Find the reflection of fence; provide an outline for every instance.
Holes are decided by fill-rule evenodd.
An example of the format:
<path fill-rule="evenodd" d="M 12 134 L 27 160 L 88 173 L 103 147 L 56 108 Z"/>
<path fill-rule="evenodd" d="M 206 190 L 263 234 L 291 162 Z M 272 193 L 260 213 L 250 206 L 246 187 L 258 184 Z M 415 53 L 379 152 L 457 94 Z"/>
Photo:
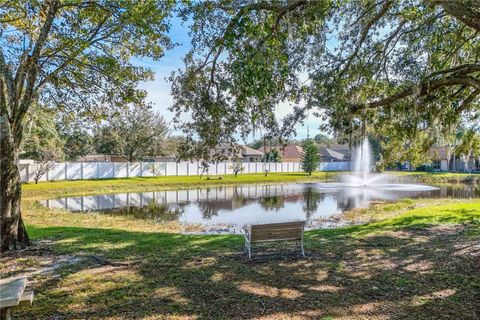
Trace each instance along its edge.
<path fill-rule="evenodd" d="M 94 196 L 85 196 L 47 200 L 42 200 L 41 203 L 49 208 L 64 209 L 71 211 L 98 211 L 132 206 L 139 207 L 145 206 L 153 204 L 160 205 L 168 205 L 185 203 L 206 201 L 220 209 L 233 209 L 246 205 L 243 201 L 234 202 L 231 200 L 235 198 L 248 199 L 254 199 L 265 197 L 283 196 L 287 198 L 294 195 L 302 194 L 303 188 L 296 185 L 249 185 L 226 187 L 222 187 L 203 189 L 194 189 L 159 191 L 153 192 L 133 193 L 109 194 Z M 228 206 L 222 208 L 222 204 Z M 228 204 L 223 203 L 228 200 Z"/>
<path fill-rule="evenodd" d="M 43 176 L 39 181 L 62 180 L 71 180 L 96 179 L 138 177 L 165 176 L 193 176 L 202 174 L 202 169 L 198 162 L 139 162 L 123 163 L 101 162 L 76 162 L 72 163 L 58 163 Z M 270 172 L 302 172 L 301 164 L 296 162 L 265 163 L 259 162 L 244 162 L 242 173 L 263 173 L 266 169 Z M 208 172 L 209 175 L 216 175 L 233 174 L 232 165 L 228 161 L 210 165 Z M 345 171 L 350 169 L 350 162 L 329 162 L 327 163 L 320 163 L 319 171 Z M 19 167 L 22 181 L 33 181 L 34 173 L 37 168 L 37 164 L 20 164 Z"/>

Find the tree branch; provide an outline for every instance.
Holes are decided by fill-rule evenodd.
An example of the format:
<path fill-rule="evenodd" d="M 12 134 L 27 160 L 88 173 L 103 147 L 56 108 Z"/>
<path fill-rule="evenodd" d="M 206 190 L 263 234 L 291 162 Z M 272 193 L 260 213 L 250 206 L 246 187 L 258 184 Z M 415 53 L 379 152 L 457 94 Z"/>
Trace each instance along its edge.
<path fill-rule="evenodd" d="M 209 62 L 209 58 L 215 50 L 212 48 L 207 55 L 203 63 L 195 70 L 199 71 L 207 65 L 211 63 L 212 65 L 210 72 L 210 79 L 208 87 L 210 89 L 211 85 L 215 82 L 215 78 L 216 64 L 219 57 L 223 51 L 226 37 L 232 32 L 236 24 L 243 16 L 252 11 L 271 11 L 278 12 L 279 14 L 276 19 L 274 26 L 272 28 L 272 33 L 260 41 L 259 45 L 262 46 L 271 34 L 273 34 L 278 26 L 283 16 L 289 12 L 293 11 L 300 7 L 310 4 L 310 2 L 305 0 L 298 0 L 286 6 L 278 5 L 267 2 L 251 3 L 237 8 L 231 7 L 217 6 L 221 9 L 227 11 L 232 11 L 237 10 L 237 14 L 232 18 L 222 34 L 222 36 L 216 39 L 214 43 L 218 43 L 216 52 L 212 60 Z"/>
<path fill-rule="evenodd" d="M 35 89 L 35 92 L 49 81 L 57 74 L 66 67 L 73 61 L 77 58 L 76 57 L 88 47 L 104 39 L 108 38 L 111 34 L 115 33 L 115 30 L 111 32 L 107 35 L 96 39 L 95 38 L 98 34 L 100 32 L 101 28 L 107 21 L 112 15 L 107 15 L 93 30 L 91 34 L 84 45 L 80 46 L 74 53 L 70 55 L 54 70 L 50 73 L 45 76 L 38 84 Z"/>
<path fill-rule="evenodd" d="M 376 108 L 390 105 L 400 100 L 413 95 L 424 96 L 443 87 L 461 85 L 471 86 L 477 90 L 480 90 L 480 80 L 466 75 L 453 75 L 440 79 L 423 81 L 418 85 L 413 85 L 395 94 L 385 98 L 364 104 L 354 104 L 350 105 L 350 110 L 354 113 L 366 108 Z M 472 101 L 466 101 L 469 103 Z"/>
<path fill-rule="evenodd" d="M 448 14 L 456 18 L 465 24 L 479 32 L 480 30 L 480 2 L 477 0 L 429 0 L 428 2 L 433 5 L 437 5 L 442 7 Z"/>
<path fill-rule="evenodd" d="M 342 77 L 348 70 L 355 57 L 356 57 L 368 34 L 373 25 L 385 15 L 390 7 L 392 6 L 393 2 L 392 0 L 387 0 L 384 4 L 381 10 L 373 17 L 368 22 L 362 30 L 359 40 L 353 52 L 348 59 L 347 63 L 340 73 L 338 77 Z"/>
<path fill-rule="evenodd" d="M 35 43 L 32 53 L 28 58 L 26 62 L 28 66 L 26 70 L 27 77 L 26 78 L 25 91 L 21 99 L 20 105 L 18 106 L 18 110 L 14 110 L 12 116 L 15 123 L 15 127 L 21 127 L 20 124 L 24 115 L 27 111 L 31 103 L 34 91 L 34 88 L 38 73 L 38 61 L 41 53 L 51 29 L 55 17 L 58 10 L 59 0 L 48 0 L 45 4 L 47 13 L 46 14 L 45 21 L 42 27 L 39 35 Z M 23 87 L 23 82 L 18 85 Z"/>
<path fill-rule="evenodd" d="M 6 63 L 5 56 L 4 56 L 2 48 L 0 46 L 0 79 L 4 79 L 3 80 L 5 87 L 8 101 L 13 101 L 14 93 L 14 83 L 13 76 L 11 71 Z M 0 30 L 0 38 L 1 38 L 3 34 L 3 30 Z M 2 89 L 1 95 L 2 94 L 4 94 Z"/>

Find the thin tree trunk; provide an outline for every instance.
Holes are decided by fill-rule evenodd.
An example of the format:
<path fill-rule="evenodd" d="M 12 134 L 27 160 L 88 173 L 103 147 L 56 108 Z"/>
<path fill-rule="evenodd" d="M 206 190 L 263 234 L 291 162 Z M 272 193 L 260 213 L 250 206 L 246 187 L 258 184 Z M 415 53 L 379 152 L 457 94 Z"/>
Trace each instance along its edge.
<path fill-rule="evenodd" d="M 2 151 L 0 162 L 0 224 L 1 244 L 0 248 L 2 252 L 10 250 L 23 248 L 30 244 L 29 238 L 26 231 L 21 215 L 21 187 L 20 176 L 16 161 L 17 157 L 14 149 L 6 147 L 4 148 L 5 144 L 1 143 Z"/>

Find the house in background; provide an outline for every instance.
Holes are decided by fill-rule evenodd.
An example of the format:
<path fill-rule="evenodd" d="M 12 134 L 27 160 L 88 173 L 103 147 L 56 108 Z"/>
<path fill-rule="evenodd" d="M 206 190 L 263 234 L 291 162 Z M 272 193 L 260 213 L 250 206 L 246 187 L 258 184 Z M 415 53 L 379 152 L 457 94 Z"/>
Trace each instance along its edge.
<path fill-rule="evenodd" d="M 212 153 L 223 154 L 226 159 L 233 160 L 238 159 L 242 162 L 261 162 L 263 158 L 264 153 L 258 150 L 256 150 L 247 146 L 238 146 L 238 150 L 236 153 L 230 149 L 232 149 L 230 145 L 231 144 L 223 143 L 216 147 L 216 149 L 211 151 Z"/>
<path fill-rule="evenodd" d="M 430 150 L 432 158 L 432 163 L 430 164 L 434 170 L 443 171 L 456 171 L 465 172 L 480 171 L 480 159 L 476 158 L 472 156 L 468 159 L 462 156 L 455 155 L 451 150 L 449 153 L 449 147 L 444 146 L 440 147 L 432 147 Z"/>
<path fill-rule="evenodd" d="M 319 147 L 319 151 L 320 161 L 323 162 L 349 162 L 351 158 L 350 149 L 345 145 L 335 145 L 337 146 L 325 147 Z"/>
<path fill-rule="evenodd" d="M 269 152 L 272 149 L 277 149 L 280 153 L 282 162 L 301 162 L 301 160 L 303 152 L 303 148 L 301 146 L 290 144 L 292 145 L 287 145 L 280 147 L 268 147 L 268 146 L 265 148 L 265 152 Z M 264 148 L 262 147 L 258 149 L 256 150 L 258 151 L 262 151 L 263 153 Z"/>
<path fill-rule="evenodd" d="M 247 146 L 243 146 L 241 152 L 242 158 L 244 162 L 261 162 L 263 158 L 264 154 L 262 151 L 256 150 Z"/>
<path fill-rule="evenodd" d="M 119 155 L 96 154 L 90 154 L 92 155 L 88 155 L 78 158 L 77 162 L 128 162 L 128 159 L 123 156 Z"/>

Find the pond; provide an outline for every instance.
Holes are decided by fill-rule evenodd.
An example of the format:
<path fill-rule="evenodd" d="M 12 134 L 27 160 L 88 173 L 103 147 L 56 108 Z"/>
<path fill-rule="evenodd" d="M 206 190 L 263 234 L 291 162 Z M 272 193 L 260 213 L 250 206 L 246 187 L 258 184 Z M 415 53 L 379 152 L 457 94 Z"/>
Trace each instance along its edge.
<path fill-rule="evenodd" d="M 357 208 L 364 208 L 376 201 L 393 201 L 405 198 L 480 198 L 480 189 L 477 184 L 445 185 L 429 190 L 417 191 L 391 189 L 379 190 L 368 188 L 327 188 L 321 183 L 296 183 L 292 184 L 228 186 L 196 189 L 113 194 L 64 198 L 39 201 L 48 208 L 65 209 L 72 212 L 86 212 L 127 216 L 138 219 L 146 219 L 161 223 L 175 221 L 181 226 L 180 231 L 192 230 L 192 226 L 196 226 L 198 231 L 212 233 L 239 233 L 244 225 L 253 224 L 307 220 L 307 229 L 330 228 L 363 222 L 354 216 L 342 214 Z"/>

